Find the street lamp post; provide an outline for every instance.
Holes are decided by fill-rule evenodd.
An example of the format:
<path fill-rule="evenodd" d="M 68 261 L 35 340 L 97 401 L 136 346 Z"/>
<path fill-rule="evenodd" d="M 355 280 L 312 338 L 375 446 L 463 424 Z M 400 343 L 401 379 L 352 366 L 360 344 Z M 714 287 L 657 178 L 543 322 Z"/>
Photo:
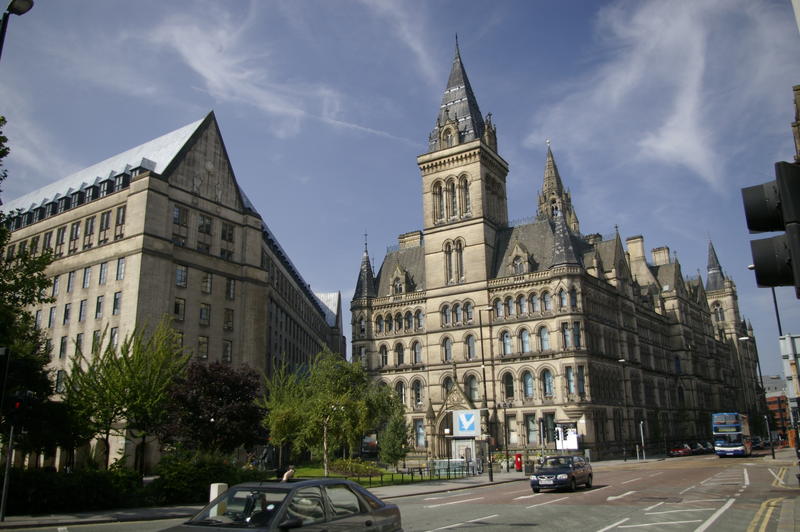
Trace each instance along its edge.
<path fill-rule="evenodd" d="M 7 8 L 2 17 L 2 23 L 0 27 L 0 56 L 2 56 L 2 51 L 10 15 L 11 14 L 20 16 L 28 12 L 33 6 L 33 0 L 11 0 Z"/>
<path fill-rule="evenodd" d="M 490 313 L 490 321 L 491 319 L 491 311 L 493 310 L 491 306 L 478 308 L 480 343 L 481 369 L 482 373 L 483 391 L 482 411 L 486 412 L 486 423 L 487 431 L 489 431 L 488 391 L 487 384 L 485 363 L 484 350 L 484 344 L 482 318 L 482 312 L 486 311 Z M 488 439 L 489 435 L 486 434 L 487 463 L 488 467 L 489 481 L 493 483 L 493 473 L 491 455 L 491 451 L 489 448 Z"/>
<path fill-rule="evenodd" d="M 508 446 L 509 432 L 507 412 L 507 408 L 513 407 L 513 403 L 509 402 L 502 402 L 497 405 L 503 410 L 504 442 L 505 456 L 506 464 L 506 468 L 510 467 L 509 466 L 509 451 Z"/>

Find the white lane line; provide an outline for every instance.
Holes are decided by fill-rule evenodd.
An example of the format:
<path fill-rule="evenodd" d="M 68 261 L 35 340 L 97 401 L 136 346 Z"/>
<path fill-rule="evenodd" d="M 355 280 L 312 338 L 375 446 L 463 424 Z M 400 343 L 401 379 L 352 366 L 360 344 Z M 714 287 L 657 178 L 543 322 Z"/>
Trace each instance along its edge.
<path fill-rule="evenodd" d="M 731 498 L 720 508 L 713 514 L 699 527 L 694 532 L 703 532 L 711 526 L 716 519 L 734 503 L 735 499 Z"/>
<path fill-rule="evenodd" d="M 682 512 L 686 512 L 709 511 L 714 511 L 714 508 L 703 508 L 699 509 L 686 509 L 672 510 L 656 512 L 651 512 L 645 514 L 647 515 L 653 515 L 673 513 Z"/>
<path fill-rule="evenodd" d="M 623 482 L 620 484 L 625 484 L 639 480 L 641 480 L 641 477 L 636 478 L 632 479 Z"/>
<path fill-rule="evenodd" d="M 526 499 L 536 497 L 541 495 L 543 494 L 540 493 L 536 494 L 521 496 L 516 497 L 513 499 L 511 500 L 517 501 L 515 500 Z"/>
<path fill-rule="evenodd" d="M 684 520 L 686 521 L 663 522 L 642 524 L 632 525 L 627 525 L 621 526 L 618 528 L 633 528 L 638 527 L 659 526 L 664 525 L 683 524 L 701 522 L 701 520 Z"/>
<path fill-rule="evenodd" d="M 723 498 L 724 499 L 708 499 L 690 500 L 686 500 L 681 502 L 675 503 L 667 503 L 670 504 L 685 504 L 689 503 L 710 502 L 720 502 L 728 500 Z"/>
<path fill-rule="evenodd" d="M 664 472 L 659 472 L 655 473 L 649 476 L 651 477 L 651 478 L 658 475 L 662 474 Z"/>
<path fill-rule="evenodd" d="M 623 523 L 627 522 L 630 518 L 625 518 L 604 528 L 597 531 L 598 532 L 605 532 Z"/>
<path fill-rule="evenodd" d="M 508 494 L 525 493 L 530 493 L 531 491 L 531 489 L 529 487 L 528 489 L 522 490 L 513 491 L 508 493 Z"/>
<path fill-rule="evenodd" d="M 683 495 L 686 492 L 696 487 L 696 485 L 694 485 L 687 488 L 680 492 L 679 491 L 679 495 Z"/>
<path fill-rule="evenodd" d="M 636 491 L 629 491 L 625 493 L 620 495 L 607 497 L 607 501 L 616 500 L 627 496 L 636 493 Z"/>
<path fill-rule="evenodd" d="M 746 468 L 743 468 L 744 476 L 744 485 L 745 487 L 749 486 L 749 476 L 748 472 Z"/>
<path fill-rule="evenodd" d="M 584 495 L 588 495 L 600 490 L 605 489 L 612 487 L 611 485 L 607 485 L 599 488 L 592 488 L 591 490 L 587 490 L 583 492 Z"/>
<path fill-rule="evenodd" d="M 782 478 L 781 478 L 770 468 L 768 468 L 768 470 L 773 476 L 776 480 L 778 482 L 783 485 L 785 485 L 785 484 Z"/>
<path fill-rule="evenodd" d="M 499 514 L 494 514 L 487 516 L 470 520 L 469 520 L 465 522 L 470 523 L 487 519 L 493 518 L 499 516 Z"/>
<path fill-rule="evenodd" d="M 459 523 L 452 524 L 437 528 L 428 530 L 427 532 L 433 532 L 439 530 L 443 530 L 452 528 L 459 527 L 465 524 L 492 518 L 496 517 L 500 514 L 491 515 L 475 519 Z"/>
<path fill-rule="evenodd" d="M 528 509 L 535 507 L 553 503 L 563 500 L 567 499 L 569 497 L 563 497 L 561 498 L 533 505 L 532 505 L 525 508 Z"/>
<path fill-rule="evenodd" d="M 458 504 L 484 499 L 484 497 L 476 497 L 478 498 L 467 499 L 432 505 L 425 506 L 424 508 L 428 509 L 435 508 L 448 505 Z"/>
<path fill-rule="evenodd" d="M 664 504 L 664 501 L 662 501 L 644 509 L 645 512 L 649 511 L 659 506 Z"/>
<path fill-rule="evenodd" d="M 460 492 L 456 493 L 453 493 L 446 495 L 432 497 L 424 498 L 423 500 L 427 501 L 428 500 L 438 500 L 456 497 L 461 497 L 466 495 L 470 495 L 474 492 Z"/>

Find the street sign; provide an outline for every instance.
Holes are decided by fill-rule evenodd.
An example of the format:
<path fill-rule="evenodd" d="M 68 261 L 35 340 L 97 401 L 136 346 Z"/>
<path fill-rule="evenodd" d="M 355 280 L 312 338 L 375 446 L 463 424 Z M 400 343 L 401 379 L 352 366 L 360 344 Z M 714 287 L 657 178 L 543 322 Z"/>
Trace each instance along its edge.
<path fill-rule="evenodd" d="M 452 412 L 453 418 L 454 436 L 459 437 L 469 436 L 476 437 L 480 435 L 480 410 L 457 410 Z"/>

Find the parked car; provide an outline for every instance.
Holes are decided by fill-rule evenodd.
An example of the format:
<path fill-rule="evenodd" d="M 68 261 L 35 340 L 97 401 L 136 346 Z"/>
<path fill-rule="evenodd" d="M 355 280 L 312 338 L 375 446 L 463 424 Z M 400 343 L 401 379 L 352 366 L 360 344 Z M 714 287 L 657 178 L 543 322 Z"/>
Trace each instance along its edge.
<path fill-rule="evenodd" d="M 291 529 L 303 530 L 402 531 L 400 511 L 396 505 L 384 502 L 356 483 L 342 479 L 315 479 L 287 482 L 268 482 L 239 484 L 232 487 L 212 501 L 190 520 L 167 530 L 172 531 L 196 531 L 218 528 L 228 530 L 250 530 L 273 531 Z"/>
<path fill-rule="evenodd" d="M 714 447 L 712 443 L 708 441 L 704 441 L 706 442 L 701 442 L 701 443 L 705 449 L 706 454 L 713 454 L 715 451 Z"/>
<path fill-rule="evenodd" d="M 766 442 L 760 437 L 756 436 L 751 438 L 752 445 L 752 449 L 756 450 L 760 450 L 765 448 L 767 447 Z"/>
<path fill-rule="evenodd" d="M 706 451 L 703 445 L 698 442 L 694 442 L 689 445 L 691 452 L 692 455 L 705 454 Z"/>
<path fill-rule="evenodd" d="M 578 485 L 584 485 L 587 489 L 592 487 L 593 473 L 591 465 L 582 457 L 566 455 L 548 456 L 544 458 L 539 466 L 530 477 L 530 484 L 534 493 L 539 493 L 542 488 L 567 488 L 574 491 Z"/>
<path fill-rule="evenodd" d="M 673 457 L 682 456 L 688 456 L 692 454 L 692 451 L 688 444 L 682 443 L 674 446 L 668 451 L 668 455 Z"/>

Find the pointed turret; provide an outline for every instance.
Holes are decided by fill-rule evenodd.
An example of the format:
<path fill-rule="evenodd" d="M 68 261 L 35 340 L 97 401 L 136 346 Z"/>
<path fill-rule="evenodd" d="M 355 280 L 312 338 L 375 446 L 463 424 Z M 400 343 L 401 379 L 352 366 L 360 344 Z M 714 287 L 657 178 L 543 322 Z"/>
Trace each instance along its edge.
<path fill-rule="evenodd" d="M 367 244 L 365 240 L 365 246 L 360 268 L 356 289 L 355 290 L 354 299 L 361 298 L 368 298 L 375 297 L 376 293 L 374 276 L 368 253 Z"/>
<path fill-rule="evenodd" d="M 707 280 L 706 287 L 706 291 L 720 290 L 724 288 L 724 280 L 726 279 L 719 262 L 713 243 L 709 240 L 708 249 Z"/>
<path fill-rule="evenodd" d="M 429 152 L 435 151 L 478 139 L 484 134 L 485 124 L 462 62 L 457 40 L 455 55 L 436 121 L 436 125 L 429 137 Z"/>
<path fill-rule="evenodd" d="M 563 214 L 567 226 L 574 232 L 579 232 L 579 222 L 572 206 L 571 201 L 571 196 L 569 191 L 565 190 L 548 139 L 547 144 L 547 150 L 543 183 L 538 199 L 538 217 L 555 220 L 557 214 Z"/>

